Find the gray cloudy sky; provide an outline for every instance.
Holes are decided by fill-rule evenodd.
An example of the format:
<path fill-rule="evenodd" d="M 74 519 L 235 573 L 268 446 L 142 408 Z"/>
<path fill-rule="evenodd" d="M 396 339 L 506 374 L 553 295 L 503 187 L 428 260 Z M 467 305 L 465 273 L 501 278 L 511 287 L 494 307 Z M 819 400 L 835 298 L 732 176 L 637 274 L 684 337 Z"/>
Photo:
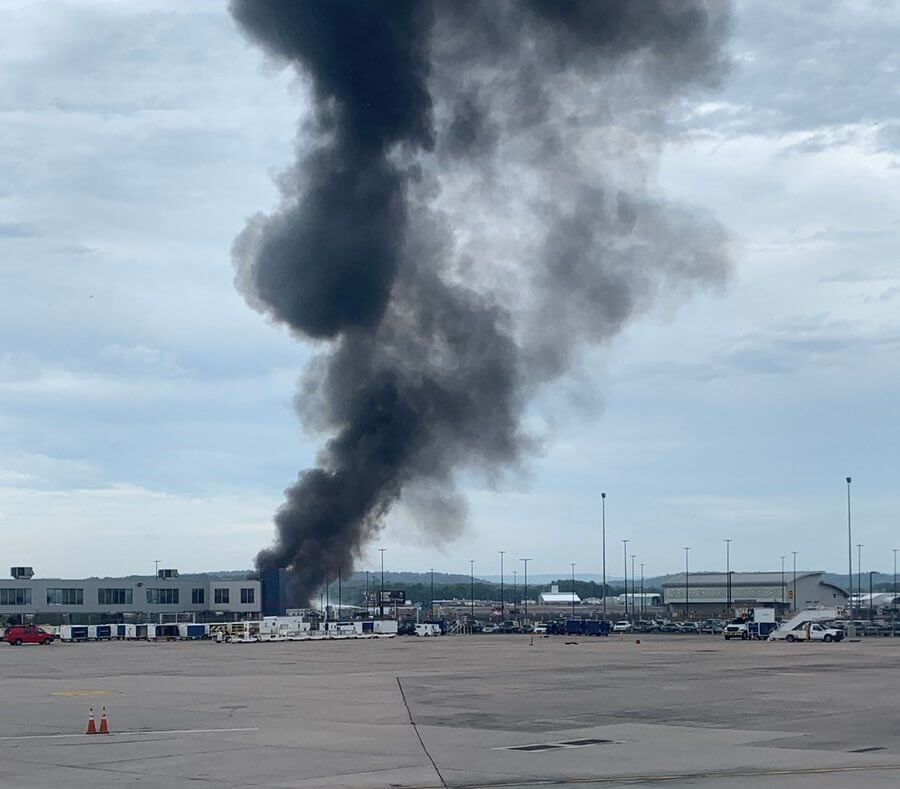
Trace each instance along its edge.
<path fill-rule="evenodd" d="M 271 516 L 299 468 L 312 464 L 320 438 L 302 433 L 292 408 L 296 379 L 311 351 L 249 309 L 234 289 L 229 247 L 249 215 L 276 203 L 273 175 L 290 163 L 301 103 L 290 72 L 277 70 L 242 39 L 224 6 L 217 3 L 0 0 L 5 32 L 0 69 L 0 563 L 33 564 L 41 575 L 110 574 L 152 569 L 154 560 L 186 570 L 247 567 L 272 535 Z M 695 295 L 678 310 L 663 304 L 585 362 L 591 395 L 579 396 L 571 382 L 547 393 L 534 404 L 532 420 L 543 432 L 543 449 L 522 474 L 493 489 L 478 476 L 464 479 L 472 523 L 457 541 L 436 547 L 401 510 L 390 520 L 382 539 L 390 568 L 467 571 L 470 557 L 482 573 L 497 573 L 496 550 L 532 558 L 535 573 L 600 570 L 599 491 L 607 489 L 610 569 L 620 575 L 622 537 L 650 575 L 680 568 L 688 544 L 697 570 L 723 566 L 723 538 L 731 537 L 736 569 L 771 569 L 795 549 L 804 568 L 846 568 L 844 475 L 854 475 L 854 542 L 862 542 L 864 568 L 890 569 L 892 547 L 900 547 L 897 459 L 900 448 L 900 270 L 897 259 L 900 237 L 900 8 L 892 2 L 739 3 L 732 49 L 735 70 L 722 89 L 684 102 L 674 118 L 657 177 L 662 193 L 714 213 L 734 236 L 735 277 L 724 294 Z"/>

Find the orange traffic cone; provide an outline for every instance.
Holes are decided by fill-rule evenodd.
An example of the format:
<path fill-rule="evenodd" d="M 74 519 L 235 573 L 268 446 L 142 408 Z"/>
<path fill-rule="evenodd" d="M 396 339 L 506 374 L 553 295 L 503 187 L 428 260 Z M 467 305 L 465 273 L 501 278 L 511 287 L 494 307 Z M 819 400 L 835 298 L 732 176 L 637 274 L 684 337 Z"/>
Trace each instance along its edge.
<path fill-rule="evenodd" d="M 89 716 L 88 727 L 86 733 L 87 735 L 97 734 L 97 730 L 96 730 L 93 712 L 93 708 L 91 707 L 89 712 Z"/>
<path fill-rule="evenodd" d="M 102 709 L 99 730 L 98 734 L 109 734 L 108 724 L 105 706 Z"/>

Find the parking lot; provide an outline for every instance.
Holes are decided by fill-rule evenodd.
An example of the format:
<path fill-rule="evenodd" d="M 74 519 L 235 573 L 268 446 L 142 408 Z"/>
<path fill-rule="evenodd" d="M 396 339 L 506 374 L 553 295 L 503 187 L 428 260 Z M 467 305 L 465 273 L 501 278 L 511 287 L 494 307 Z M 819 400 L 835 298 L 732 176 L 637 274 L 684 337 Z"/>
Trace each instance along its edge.
<path fill-rule="evenodd" d="M 720 636 L 651 635 L 620 638 L 477 636 L 301 643 L 245 644 L 122 642 L 0 648 L 0 785 L 32 787 L 130 786 L 351 787 L 697 786 L 720 787 L 895 787 L 900 785 L 900 710 L 897 703 L 900 639 L 871 639 L 856 643 L 815 644 L 724 641 Z M 107 709 L 112 735 L 83 736 L 90 707 Z"/>

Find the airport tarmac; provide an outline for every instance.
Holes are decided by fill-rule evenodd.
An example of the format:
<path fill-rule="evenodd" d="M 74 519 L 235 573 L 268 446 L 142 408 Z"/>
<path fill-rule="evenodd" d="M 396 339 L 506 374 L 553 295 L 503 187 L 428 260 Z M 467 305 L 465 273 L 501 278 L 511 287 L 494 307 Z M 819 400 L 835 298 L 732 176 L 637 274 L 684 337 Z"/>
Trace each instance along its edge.
<path fill-rule="evenodd" d="M 151 789 L 206 785 L 245 787 L 619 787 L 652 786 L 778 789 L 897 788 L 900 778 L 900 639 L 873 639 L 853 644 L 729 642 L 714 636 L 654 636 L 578 639 L 480 635 L 455 637 L 270 644 L 160 643 L 55 644 L 49 647 L 0 647 L 0 787 L 141 787 Z M 98 716 L 105 705 L 112 735 L 83 736 L 90 706 Z"/>

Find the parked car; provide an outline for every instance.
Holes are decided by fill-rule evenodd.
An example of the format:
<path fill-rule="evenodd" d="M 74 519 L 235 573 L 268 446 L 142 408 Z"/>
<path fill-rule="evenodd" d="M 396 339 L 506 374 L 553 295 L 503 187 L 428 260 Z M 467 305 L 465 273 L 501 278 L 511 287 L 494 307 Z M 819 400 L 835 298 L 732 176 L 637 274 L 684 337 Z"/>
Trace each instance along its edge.
<path fill-rule="evenodd" d="M 546 635 L 548 631 L 547 626 L 542 623 L 536 623 L 533 627 L 533 633 L 537 635 Z"/>
<path fill-rule="evenodd" d="M 679 632 L 679 625 L 675 623 L 668 622 L 663 624 L 660 628 L 660 632 L 671 633 L 675 633 Z"/>
<path fill-rule="evenodd" d="M 55 638 L 54 634 L 34 625 L 15 625 L 7 628 L 2 639 L 11 645 L 17 646 L 30 643 L 48 645 L 52 644 Z"/>
<path fill-rule="evenodd" d="M 487 634 L 492 633 L 499 632 L 500 628 L 498 625 L 488 624 L 483 626 L 482 632 Z"/>
<path fill-rule="evenodd" d="M 699 634 L 701 631 L 699 623 L 689 622 L 679 623 L 677 632 L 681 633 L 692 634 Z"/>
<path fill-rule="evenodd" d="M 614 633 L 615 632 L 629 632 L 632 630 L 632 626 L 630 622 L 623 620 L 615 623 L 612 629 Z"/>

